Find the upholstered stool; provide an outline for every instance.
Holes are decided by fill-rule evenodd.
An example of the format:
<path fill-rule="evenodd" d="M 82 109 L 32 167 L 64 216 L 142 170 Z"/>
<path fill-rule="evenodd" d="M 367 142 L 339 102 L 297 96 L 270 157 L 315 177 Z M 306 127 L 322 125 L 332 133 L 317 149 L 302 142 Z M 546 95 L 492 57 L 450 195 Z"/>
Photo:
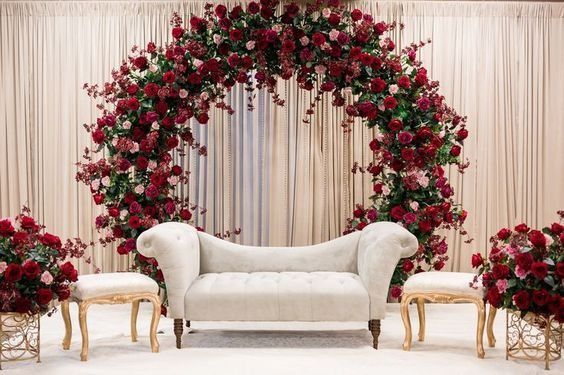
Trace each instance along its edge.
<path fill-rule="evenodd" d="M 405 282 L 401 304 L 401 314 L 406 333 L 403 347 L 406 351 L 410 350 L 412 337 L 408 306 L 412 300 L 416 300 L 419 319 L 419 341 L 423 341 L 425 334 L 425 314 L 424 305 L 425 301 L 437 303 L 450 303 L 467 302 L 474 303 L 478 310 L 478 320 L 476 336 L 477 348 L 477 354 L 479 358 L 483 358 L 485 354 L 483 346 L 483 334 L 486 316 L 484 301 L 484 290 L 482 286 L 472 287 L 470 285 L 475 275 L 471 273 L 445 272 L 426 272 L 413 275 Z M 495 338 L 493 334 L 493 324 L 495 317 L 496 309 L 490 306 L 490 310 L 487 325 L 487 335 L 490 348 L 495 346 Z"/>
<path fill-rule="evenodd" d="M 140 300 L 149 300 L 153 305 L 153 311 L 150 332 L 151 347 L 153 352 L 158 352 L 159 346 L 156 335 L 158 323 L 160 318 L 160 302 L 158 294 L 159 288 L 156 282 L 147 276 L 137 273 L 120 272 L 116 273 L 108 273 L 79 276 L 78 281 L 73 284 L 73 290 L 70 301 L 78 303 L 79 311 L 79 320 L 82 337 L 81 361 L 86 361 L 89 348 L 87 322 L 87 312 L 90 305 L 95 304 L 119 304 L 132 303 L 131 322 L 131 338 L 133 342 L 137 342 L 137 333 L 136 324 Z M 62 303 L 62 313 L 66 331 L 63 341 L 63 349 L 68 350 L 71 342 L 72 328 L 69 311 L 69 299 Z"/>

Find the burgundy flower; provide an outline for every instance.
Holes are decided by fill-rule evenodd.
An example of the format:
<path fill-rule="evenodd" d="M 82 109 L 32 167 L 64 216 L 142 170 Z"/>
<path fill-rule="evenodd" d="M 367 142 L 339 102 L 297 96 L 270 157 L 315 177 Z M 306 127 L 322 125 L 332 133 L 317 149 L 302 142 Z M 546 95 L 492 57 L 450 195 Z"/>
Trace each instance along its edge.
<path fill-rule="evenodd" d="M 405 89 L 409 89 L 411 85 L 410 77 L 403 75 L 399 77 L 397 81 L 398 86 Z"/>
<path fill-rule="evenodd" d="M 358 9 L 354 9 L 351 13 L 351 19 L 352 17 L 353 21 L 357 21 L 361 19 L 362 19 L 362 11 L 361 11 Z"/>
<path fill-rule="evenodd" d="M 420 110 L 425 111 L 429 110 L 430 108 L 431 101 L 426 97 L 422 97 L 416 101 L 417 105 Z"/>
<path fill-rule="evenodd" d="M 373 92 L 379 93 L 383 91 L 386 87 L 387 86 L 386 82 L 382 79 L 378 77 L 373 79 L 372 79 L 370 83 L 370 90 Z"/>
<path fill-rule="evenodd" d="M 257 3 L 253 1 L 248 4 L 247 9 L 250 14 L 257 14 L 260 10 L 260 5 Z"/>
<path fill-rule="evenodd" d="M 528 238 L 531 243 L 532 244 L 536 247 L 545 248 L 546 246 L 546 239 L 545 235 L 541 232 L 537 230 L 533 230 L 528 233 Z"/>
<path fill-rule="evenodd" d="M 187 209 L 183 209 L 179 212 L 179 217 L 180 215 L 181 219 L 186 221 L 190 220 L 192 216 L 191 212 Z"/>
<path fill-rule="evenodd" d="M 23 272 L 22 267 L 18 264 L 12 263 L 10 264 L 9 264 L 4 272 L 4 277 L 5 281 L 10 282 L 10 283 L 19 281 L 22 277 L 23 276 Z"/>
<path fill-rule="evenodd" d="M 44 288 L 42 288 L 37 290 L 36 296 L 36 300 L 39 305 L 46 305 L 50 303 L 53 297 L 53 295 L 50 289 Z"/>
<path fill-rule="evenodd" d="M 9 219 L 2 219 L 4 220 L 0 220 L 0 236 L 3 237 L 8 237 L 14 234 L 15 230 L 15 229 Z"/>
<path fill-rule="evenodd" d="M 497 236 L 499 239 L 504 240 L 508 238 L 511 234 L 511 230 L 507 228 L 504 228 L 499 231 L 498 230 Z"/>
<path fill-rule="evenodd" d="M 477 268 L 483 265 L 484 264 L 484 260 L 481 254 L 479 253 L 475 254 L 473 254 L 471 260 L 472 266 L 473 268 Z"/>
<path fill-rule="evenodd" d="M 217 5 L 215 9 L 215 13 L 218 18 L 223 18 L 225 17 L 227 13 L 227 9 L 224 5 L 220 4 L 221 5 Z"/>
<path fill-rule="evenodd" d="M 42 272 L 38 263 L 32 260 L 28 260 L 23 264 L 22 269 L 24 274 L 28 280 L 33 280 Z"/>
<path fill-rule="evenodd" d="M 341 20 L 341 18 L 338 14 L 334 13 L 331 13 L 328 19 L 329 24 L 335 26 L 339 24 Z"/>
<path fill-rule="evenodd" d="M 175 80 L 175 73 L 172 71 L 168 71 L 163 74 L 162 81 L 166 83 L 173 83 Z"/>
<path fill-rule="evenodd" d="M 388 109 L 392 109 L 396 108 L 397 104 L 397 100 L 393 97 L 391 96 L 389 96 L 385 98 L 383 102 L 385 108 Z"/>
<path fill-rule="evenodd" d="M 402 220 L 403 216 L 406 212 L 404 208 L 396 205 L 390 211 L 390 216 L 397 221 L 398 221 Z"/>
<path fill-rule="evenodd" d="M 322 33 L 318 32 L 315 32 L 312 36 L 312 41 L 315 46 L 320 46 L 326 42 L 326 38 L 325 37 Z"/>
<path fill-rule="evenodd" d="M 146 84 L 143 90 L 146 96 L 147 95 L 149 97 L 153 97 L 157 96 L 158 92 L 160 88 L 156 83 L 150 83 Z"/>
<path fill-rule="evenodd" d="M 527 310 L 530 306 L 530 296 L 528 292 L 524 290 L 519 290 L 513 297 L 513 301 L 519 310 Z"/>
<path fill-rule="evenodd" d="M 31 311 L 31 302 L 28 298 L 24 297 L 18 297 L 15 302 L 15 312 L 22 313 L 27 313 Z"/>
<path fill-rule="evenodd" d="M 501 307 L 502 297 L 497 288 L 498 287 L 491 287 L 493 288 L 489 288 L 487 294 L 486 293 L 486 298 L 490 305 L 496 308 L 497 308 Z"/>
<path fill-rule="evenodd" d="M 525 223 L 521 223 L 523 224 L 520 224 L 515 227 L 515 231 L 519 232 L 520 233 L 527 233 L 530 229 Z"/>
<path fill-rule="evenodd" d="M 550 294 L 545 289 L 541 289 L 539 290 L 534 290 L 532 294 L 532 298 L 534 303 L 539 306 L 544 306 L 547 302 L 550 296 Z"/>
<path fill-rule="evenodd" d="M 507 265 L 503 264 L 495 264 L 492 269 L 492 273 L 495 279 L 507 279 L 510 273 L 510 269 Z"/>
<path fill-rule="evenodd" d="M 467 138 L 468 137 L 468 133 L 467 129 L 463 128 L 457 132 L 457 140 L 461 141 Z"/>
<path fill-rule="evenodd" d="M 172 29 L 172 34 L 175 39 L 181 39 L 184 34 L 184 29 L 181 27 L 176 27 Z"/>
<path fill-rule="evenodd" d="M 401 120 L 396 118 L 393 118 L 388 124 L 388 129 L 390 129 L 392 131 L 398 131 L 402 129 L 403 129 L 403 124 Z"/>
<path fill-rule="evenodd" d="M 72 282 L 77 281 L 78 277 L 78 275 L 77 271 L 72 263 L 67 261 L 60 266 L 61 273 L 70 281 Z"/>
<path fill-rule="evenodd" d="M 531 266 L 531 273 L 537 278 L 541 280 L 542 280 L 547 276 L 548 272 L 548 265 L 544 262 L 540 261 L 542 262 L 533 262 Z"/>
<path fill-rule="evenodd" d="M 241 30 L 237 29 L 230 30 L 229 37 L 231 41 L 240 41 L 243 37 L 243 33 Z"/>
<path fill-rule="evenodd" d="M 70 290 L 68 286 L 63 284 L 60 284 L 56 291 L 57 297 L 58 295 L 58 300 L 61 301 L 67 300 L 70 296 Z"/>
<path fill-rule="evenodd" d="M 413 141 L 413 136 L 410 132 L 404 131 L 403 131 L 398 134 L 398 140 L 400 143 L 405 145 L 411 143 L 412 139 Z"/>
<path fill-rule="evenodd" d="M 321 87 L 320 87 L 322 91 L 333 91 L 335 88 L 335 83 L 331 81 L 327 81 L 327 82 L 322 83 Z"/>
<path fill-rule="evenodd" d="M 432 228 L 432 224 L 428 221 L 427 220 L 423 220 L 418 223 L 418 227 L 420 231 L 424 233 L 428 233 L 431 232 Z"/>

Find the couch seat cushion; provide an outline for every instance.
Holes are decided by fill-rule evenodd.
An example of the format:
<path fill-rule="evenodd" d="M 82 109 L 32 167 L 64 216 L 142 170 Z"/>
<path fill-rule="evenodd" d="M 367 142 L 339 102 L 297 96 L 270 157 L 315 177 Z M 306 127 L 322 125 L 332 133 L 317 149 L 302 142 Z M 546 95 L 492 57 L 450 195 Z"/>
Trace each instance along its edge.
<path fill-rule="evenodd" d="M 120 294 L 128 294 L 149 293 L 158 294 L 159 288 L 156 282 L 148 276 L 139 273 L 129 272 L 117 272 L 115 273 L 106 273 L 83 275 L 79 276 L 77 281 L 72 284 L 72 297 L 76 300 L 82 300 L 104 296 Z"/>
<path fill-rule="evenodd" d="M 403 290 L 404 294 L 409 293 L 446 293 L 450 294 L 475 296 L 480 298 L 484 296 L 484 289 L 480 281 L 474 288 L 470 285 L 476 275 L 472 273 L 450 272 L 444 272 L 424 272 L 412 275 L 408 279 L 405 283 Z"/>
<path fill-rule="evenodd" d="M 358 275 L 345 272 L 226 272 L 201 274 L 192 284 L 185 297 L 186 319 L 196 321 L 369 321 L 369 296 Z"/>

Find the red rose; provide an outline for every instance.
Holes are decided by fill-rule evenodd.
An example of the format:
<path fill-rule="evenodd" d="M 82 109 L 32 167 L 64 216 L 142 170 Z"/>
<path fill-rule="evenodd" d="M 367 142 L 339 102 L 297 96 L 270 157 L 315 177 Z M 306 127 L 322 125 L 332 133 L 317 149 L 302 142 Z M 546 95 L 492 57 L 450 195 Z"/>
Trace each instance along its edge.
<path fill-rule="evenodd" d="M 97 144 L 100 144 L 104 142 L 105 136 L 105 135 L 103 131 L 99 129 L 96 129 L 96 130 L 92 132 L 92 137 L 93 141 Z"/>
<path fill-rule="evenodd" d="M 99 205 L 103 203 L 105 196 L 104 194 L 98 193 L 93 195 L 93 198 L 96 205 Z"/>
<path fill-rule="evenodd" d="M 553 223 L 551 226 L 550 230 L 553 234 L 558 235 L 564 232 L 564 226 L 558 223 Z"/>
<path fill-rule="evenodd" d="M 143 56 L 139 56 L 133 60 L 133 65 L 139 69 L 144 69 L 148 64 L 147 58 Z"/>
<path fill-rule="evenodd" d="M 60 270 L 63 275 L 70 279 L 70 278 L 75 275 L 73 274 L 77 271 L 72 263 L 67 261 L 60 266 Z"/>
<path fill-rule="evenodd" d="M 357 108 L 359 113 L 361 117 L 375 117 L 375 114 L 377 114 L 377 109 L 375 105 L 371 102 L 366 101 L 357 104 Z"/>
<path fill-rule="evenodd" d="M 452 146 L 450 151 L 450 155 L 456 157 L 460 155 L 461 151 L 461 147 L 457 145 L 453 145 L 455 146 Z"/>
<path fill-rule="evenodd" d="M 192 216 L 191 212 L 187 209 L 183 209 L 179 212 L 179 217 L 180 215 L 181 219 L 186 221 L 190 220 Z"/>
<path fill-rule="evenodd" d="M 405 145 L 411 143 L 412 139 L 413 141 L 413 136 L 410 132 L 404 131 L 403 131 L 398 134 L 398 140 L 400 143 Z"/>
<path fill-rule="evenodd" d="M 562 279 L 563 277 L 564 279 L 564 262 L 558 262 L 556 266 L 556 275 Z"/>
<path fill-rule="evenodd" d="M 402 289 L 400 286 L 396 285 L 395 285 L 391 287 L 390 292 L 391 297 L 395 299 L 399 298 L 402 294 Z"/>
<path fill-rule="evenodd" d="M 501 303 L 502 299 L 497 287 L 493 287 L 488 290 L 486 297 L 487 301 L 489 302 L 491 306 L 497 308 L 501 307 Z"/>
<path fill-rule="evenodd" d="M 143 90 L 146 96 L 150 97 L 154 97 L 158 95 L 158 92 L 160 88 L 156 83 L 151 83 L 153 82 L 146 84 Z"/>
<path fill-rule="evenodd" d="M 56 292 L 59 301 L 63 301 L 68 299 L 70 296 L 70 290 L 68 286 L 63 284 L 62 284 L 57 288 Z"/>
<path fill-rule="evenodd" d="M 364 210 L 359 208 L 353 211 L 353 216 L 356 218 L 362 218 L 360 217 L 364 216 Z"/>
<path fill-rule="evenodd" d="M 500 240 L 504 240 L 508 238 L 511 234 L 511 230 L 507 228 L 504 228 L 499 231 L 498 230 L 497 236 Z"/>
<path fill-rule="evenodd" d="M 39 305 L 46 305 L 50 303 L 53 297 L 51 290 L 46 288 L 42 288 L 37 291 L 36 296 L 36 300 Z"/>
<path fill-rule="evenodd" d="M 139 109 L 140 105 L 139 101 L 136 97 L 132 97 L 128 99 L 127 98 L 126 106 L 132 111 L 136 111 Z"/>
<path fill-rule="evenodd" d="M 13 263 L 9 264 L 4 272 L 4 277 L 5 281 L 10 282 L 10 283 L 19 281 L 22 278 L 23 274 L 22 267 L 18 264 Z"/>
<path fill-rule="evenodd" d="M 367 223 L 360 221 L 362 222 L 360 222 L 356 225 L 356 229 L 361 231 L 362 230 L 366 227 Z"/>
<path fill-rule="evenodd" d="M 396 118 L 393 118 L 388 124 L 388 128 L 392 131 L 398 131 L 402 129 L 403 129 L 403 124 L 401 120 Z"/>
<path fill-rule="evenodd" d="M 226 16 L 227 12 L 227 8 L 223 5 L 219 4 L 221 5 L 217 5 L 215 9 L 215 13 L 218 18 L 223 18 Z"/>
<path fill-rule="evenodd" d="M 2 219 L 4 220 L 0 220 L 0 236 L 3 237 L 8 237 L 14 234 L 15 230 L 15 229 L 9 219 Z"/>
<path fill-rule="evenodd" d="M 208 114 L 204 112 L 205 113 L 200 113 L 197 117 L 197 121 L 201 124 L 206 124 L 209 120 L 209 116 Z"/>
<path fill-rule="evenodd" d="M 528 233 L 528 238 L 531 243 L 532 244 L 537 247 L 544 248 L 546 247 L 546 239 L 545 235 L 541 232 L 537 230 L 533 230 Z"/>
<path fill-rule="evenodd" d="M 145 190 L 145 193 L 148 199 L 153 199 L 157 198 L 159 194 L 159 190 L 158 189 L 155 185 L 151 184 L 149 184 Z"/>
<path fill-rule="evenodd" d="M 517 225 L 515 228 L 516 231 L 520 233 L 526 233 L 528 232 L 530 228 L 524 223 Z"/>
<path fill-rule="evenodd" d="M 468 136 L 468 132 L 464 127 L 457 132 L 457 140 L 461 141 L 467 138 Z"/>
<path fill-rule="evenodd" d="M 484 260 L 481 254 L 479 253 L 475 254 L 473 254 L 472 257 L 471 261 L 472 265 L 473 268 L 477 268 L 483 265 L 484 261 Z"/>
<path fill-rule="evenodd" d="M 418 228 L 424 233 L 426 233 L 431 232 L 432 228 L 432 226 L 431 222 L 424 220 L 423 220 L 418 223 Z"/>
<path fill-rule="evenodd" d="M 396 108 L 397 104 L 397 100 L 393 97 L 389 96 L 385 98 L 383 102 L 385 108 L 388 109 L 392 109 Z"/>
<path fill-rule="evenodd" d="M 351 13 L 351 19 L 352 17 L 353 21 L 357 21 L 361 19 L 362 19 L 363 13 L 358 9 L 354 9 Z"/>
<path fill-rule="evenodd" d="M 163 82 L 168 83 L 173 83 L 175 80 L 175 73 L 171 71 L 167 71 L 167 72 L 163 74 L 162 79 Z"/>
<path fill-rule="evenodd" d="M 257 3 L 253 1 L 248 4 L 247 9 L 250 14 L 257 14 L 260 10 L 260 5 Z"/>
<path fill-rule="evenodd" d="M 370 83 L 370 89 L 372 92 L 379 93 L 383 91 L 386 87 L 386 82 L 382 79 L 378 77 L 373 79 L 372 79 Z"/>
<path fill-rule="evenodd" d="M 19 246 L 23 245 L 27 243 L 29 239 L 29 235 L 25 232 L 19 232 L 19 231 L 15 233 L 14 234 L 12 238 L 12 242 L 15 246 Z"/>
<path fill-rule="evenodd" d="M 404 272 L 408 273 L 412 271 L 414 267 L 414 266 L 413 262 L 408 259 L 405 259 L 402 265 L 402 268 Z"/>
<path fill-rule="evenodd" d="M 401 87 L 405 89 L 409 89 L 411 85 L 411 82 L 409 77 L 404 75 L 402 76 L 400 76 L 397 81 L 399 87 Z"/>
<path fill-rule="evenodd" d="M 429 98 L 425 97 L 422 97 L 416 101 L 417 105 L 420 110 L 425 111 L 429 110 L 431 102 L 430 102 Z"/>
<path fill-rule="evenodd" d="M 181 39 L 184 34 L 184 29 L 181 27 L 176 27 L 172 29 L 172 36 L 176 39 Z"/>
<path fill-rule="evenodd" d="M 503 264 L 495 264 L 492 269 L 492 273 L 495 279 L 505 279 L 509 276 L 510 272 L 510 268 L 507 265 Z"/>
<path fill-rule="evenodd" d="M 390 216 L 397 221 L 402 220 L 403 216 L 406 212 L 404 208 L 400 206 L 396 205 L 398 206 L 394 206 L 390 211 Z"/>
<path fill-rule="evenodd" d="M 550 295 L 545 289 L 541 289 L 539 290 L 535 290 L 534 289 L 532 298 L 534 303 L 539 306 L 544 306 L 547 302 L 550 296 Z"/>
<path fill-rule="evenodd" d="M 62 245 L 61 241 L 59 237 L 51 234 L 50 233 L 46 233 L 43 235 L 38 237 L 38 239 L 43 245 L 56 249 L 60 249 Z"/>
<path fill-rule="evenodd" d="M 402 149 L 401 152 L 402 157 L 405 161 L 409 161 L 413 160 L 415 156 L 415 152 L 413 149 L 409 148 L 404 148 L 406 149 Z"/>
<path fill-rule="evenodd" d="M 341 17 L 337 14 L 332 12 L 328 19 L 328 21 L 331 25 L 335 26 L 339 24 L 341 20 Z"/>
<path fill-rule="evenodd" d="M 434 263 L 433 267 L 436 271 L 440 271 L 440 270 L 445 267 L 443 266 L 445 265 L 444 261 L 440 260 L 442 261 L 439 261 L 435 263 Z"/>
<path fill-rule="evenodd" d="M 167 146 L 170 150 L 174 149 L 179 145 L 179 141 L 177 137 L 175 136 L 171 136 L 173 137 L 168 138 L 166 142 Z"/>
<path fill-rule="evenodd" d="M 131 216 L 128 221 L 129 226 L 133 229 L 135 229 L 139 228 L 141 224 L 140 219 L 138 216 Z"/>
<path fill-rule="evenodd" d="M 326 38 L 325 37 L 322 33 L 316 32 L 312 35 L 312 41 L 315 46 L 320 46 L 326 42 Z"/>
<path fill-rule="evenodd" d="M 32 260 L 28 260 L 22 265 L 23 272 L 27 279 L 32 280 L 36 278 L 41 272 L 41 271 L 40 267 L 38 263 Z"/>
<path fill-rule="evenodd" d="M 238 29 L 234 29 L 230 31 L 229 36 L 231 41 L 238 41 L 242 39 L 243 38 L 243 34 L 241 30 Z"/>
<path fill-rule="evenodd" d="M 171 168 L 171 173 L 172 171 L 173 175 L 178 176 L 182 174 L 182 167 L 176 165 Z"/>
<path fill-rule="evenodd" d="M 334 82 L 330 81 L 322 83 L 321 87 L 320 87 L 322 91 L 333 91 L 335 88 L 335 86 Z"/>
<path fill-rule="evenodd" d="M 548 265 L 544 262 L 533 262 L 531 266 L 531 273 L 537 278 L 541 280 L 542 280 L 547 276 L 548 272 Z"/>
<path fill-rule="evenodd" d="M 513 297 L 513 301 L 516 306 L 519 310 L 526 310 L 529 308 L 530 304 L 530 297 L 528 292 L 523 290 L 516 292 Z"/>

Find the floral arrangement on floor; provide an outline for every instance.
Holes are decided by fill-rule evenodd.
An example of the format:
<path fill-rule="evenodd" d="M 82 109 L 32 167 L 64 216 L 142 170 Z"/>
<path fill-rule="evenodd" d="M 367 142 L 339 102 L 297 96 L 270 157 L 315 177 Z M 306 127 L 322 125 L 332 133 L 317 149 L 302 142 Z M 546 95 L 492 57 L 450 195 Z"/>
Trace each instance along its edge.
<path fill-rule="evenodd" d="M 463 140 L 468 136 L 464 118 L 448 107 L 438 91 L 438 83 L 430 80 L 426 70 L 417 59 L 418 50 L 426 43 L 412 44 L 398 52 L 388 33 L 398 25 L 375 21 L 372 16 L 358 9 L 348 10 L 336 0 L 319 1 L 301 6 L 291 2 L 280 8 L 277 0 L 262 0 L 229 9 L 225 6 L 208 4 L 202 17 L 192 15 L 186 28 L 177 14 L 171 21 L 173 42 L 161 48 L 150 42 L 144 48 L 134 47 L 127 61 L 112 73 L 113 80 L 101 86 L 85 84 L 90 97 L 103 99 L 99 105 L 101 113 L 95 124 L 85 125 L 96 147 L 85 152 L 84 161 L 79 163 L 77 179 L 90 187 L 95 203 L 106 208 L 96 219 L 96 228 L 105 233 L 104 242 L 118 241 L 117 250 L 120 254 L 134 253 L 135 267 L 154 278 L 165 287 L 156 260 L 144 258 L 136 250 L 135 238 L 143 231 L 163 221 L 190 221 L 194 212 L 201 213 L 206 210 L 174 195 L 178 185 L 188 183 L 189 171 L 174 162 L 173 153 L 182 157 L 187 146 L 197 155 L 206 155 L 206 149 L 193 135 L 192 126 L 206 126 L 211 106 L 233 113 L 233 109 L 225 102 L 226 95 L 235 84 L 244 84 L 251 95 L 254 89 L 267 89 L 276 104 L 284 105 L 276 91 L 277 79 L 296 78 L 300 88 L 317 94 L 305 116 L 311 116 L 316 103 L 326 95 L 332 97 L 332 104 L 344 108 L 348 117 L 341 126 L 349 128 L 356 118 L 378 131 L 369 145 L 374 161 L 366 166 L 355 166 L 355 170 L 372 175 L 374 193 L 370 207 L 357 206 L 345 232 L 360 230 L 370 223 L 385 220 L 400 223 L 418 237 L 421 247 L 416 256 L 398 266 L 392 280 L 392 295 L 398 297 L 403 283 L 411 272 L 442 268 L 447 257 L 447 247 L 444 237 L 436 234 L 437 229 L 459 228 L 467 215 L 453 200 L 453 189 L 446 178 L 444 166 L 455 164 L 461 172 L 467 165 L 461 158 Z"/>
<path fill-rule="evenodd" d="M 52 301 L 56 299 L 62 301 L 69 298 L 71 291 L 69 287 L 70 283 L 77 280 L 78 272 L 68 259 L 82 257 L 87 246 L 78 239 L 68 240 L 63 244 L 59 237 L 44 231 L 44 226 L 40 225 L 30 214 L 28 209 L 24 208 L 14 221 L 8 218 L 0 220 L 0 312 L 13 312 L 34 314 L 38 313 L 42 314 L 48 312 Z"/>
<path fill-rule="evenodd" d="M 526 224 L 519 224 L 514 229 L 504 228 L 491 238 L 492 247 L 486 260 L 480 253 L 472 255 L 472 266 L 478 270 L 487 293 L 486 298 L 491 305 L 497 308 L 505 308 L 524 313 L 530 312 L 547 316 L 554 315 L 559 322 L 564 322 L 564 227 L 561 223 L 564 218 L 564 211 L 559 211 L 560 223 L 554 223 L 549 227 L 545 227 L 541 231 L 529 228 Z M 475 282 L 479 282 L 477 277 Z"/>

